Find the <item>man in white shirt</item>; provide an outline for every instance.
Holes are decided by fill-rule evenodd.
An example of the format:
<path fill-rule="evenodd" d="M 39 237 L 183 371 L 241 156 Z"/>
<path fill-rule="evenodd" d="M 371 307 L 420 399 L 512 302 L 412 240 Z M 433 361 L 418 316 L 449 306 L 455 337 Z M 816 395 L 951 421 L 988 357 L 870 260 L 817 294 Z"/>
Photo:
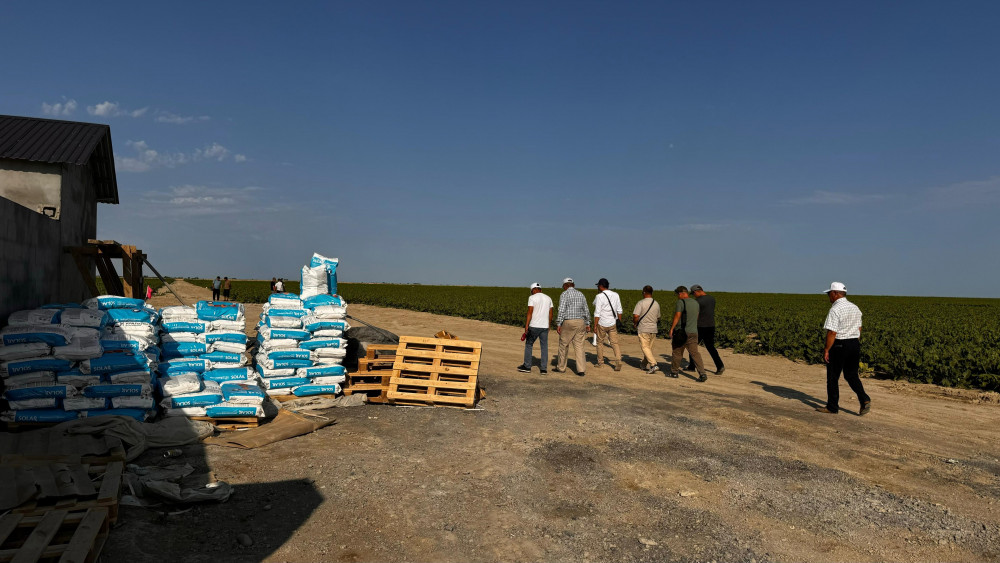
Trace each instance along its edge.
<path fill-rule="evenodd" d="M 594 307 L 594 325 L 593 329 L 597 339 L 597 368 L 603 367 L 604 349 L 604 338 L 610 339 L 611 347 L 615 355 L 613 364 L 615 371 L 621 371 L 622 367 L 620 346 L 618 337 L 617 324 L 621 320 L 622 306 L 618 294 L 609 289 L 609 281 L 602 277 L 596 285 L 599 291 L 593 303 Z"/>
<path fill-rule="evenodd" d="M 541 355 L 540 374 L 547 374 L 548 354 L 548 334 L 551 322 L 553 303 L 550 297 L 542 293 L 540 283 L 532 283 L 530 287 L 531 295 L 528 301 L 528 308 L 524 333 L 522 339 L 525 343 L 523 364 L 517 367 L 518 372 L 530 373 L 532 362 L 532 352 L 534 341 L 540 340 Z"/>
<path fill-rule="evenodd" d="M 825 341 L 824 360 L 827 364 L 827 383 L 828 399 L 827 406 L 816 408 L 819 413 L 836 414 L 839 410 L 839 381 L 841 372 L 853 391 L 857 394 L 861 406 L 859 416 L 869 413 L 871 400 L 866 393 L 858 375 L 860 359 L 860 335 L 862 323 L 862 314 L 859 308 L 846 299 L 846 286 L 840 282 L 832 282 L 830 289 L 825 291 L 832 305 L 825 320 L 824 327 L 827 331 Z"/>
<path fill-rule="evenodd" d="M 275 291 L 278 293 L 283 293 L 284 291 L 284 287 L 283 278 L 279 278 L 277 282 L 275 284 Z"/>

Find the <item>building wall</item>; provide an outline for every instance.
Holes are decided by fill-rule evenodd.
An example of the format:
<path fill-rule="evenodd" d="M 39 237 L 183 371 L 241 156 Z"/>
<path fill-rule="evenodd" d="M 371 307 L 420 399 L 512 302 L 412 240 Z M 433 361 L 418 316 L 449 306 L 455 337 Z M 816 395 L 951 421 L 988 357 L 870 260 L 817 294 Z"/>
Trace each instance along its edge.
<path fill-rule="evenodd" d="M 55 213 L 49 215 L 58 219 L 61 206 L 61 180 L 62 166 L 58 164 L 52 164 L 4 159 L 0 159 L 0 196 L 20 204 L 39 213 L 46 207 L 55 208 Z"/>
<path fill-rule="evenodd" d="M 4 326 L 10 312 L 54 302 L 81 301 L 89 296 L 87 288 L 71 257 L 63 251 L 64 247 L 84 244 L 88 239 L 96 237 L 96 201 L 90 171 L 86 166 L 54 165 L 60 173 L 60 196 L 56 203 L 61 209 L 59 219 L 53 219 L 6 198 L 0 196 L 0 326 Z M 34 180 L 29 176 L 38 171 L 19 171 L 29 175 L 28 179 L 18 176 L 18 171 L 6 166 L 9 161 L 2 161 L 1 166 L 0 185 L 6 182 L 20 185 Z"/>

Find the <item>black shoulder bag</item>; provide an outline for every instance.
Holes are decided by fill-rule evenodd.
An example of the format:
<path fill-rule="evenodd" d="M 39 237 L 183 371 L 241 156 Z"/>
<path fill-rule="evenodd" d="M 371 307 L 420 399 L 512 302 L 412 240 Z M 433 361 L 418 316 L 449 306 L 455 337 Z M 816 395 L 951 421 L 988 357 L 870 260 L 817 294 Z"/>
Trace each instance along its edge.
<path fill-rule="evenodd" d="M 686 302 L 682 299 L 681 301 L 683 310 L 680 324 L 676 327 L 672 336 L 676 348 L 676 344 L 685 342 L 687 338 L 687 334 L 685 329 L 687 322 Z"/>
<path fill-rule="evenodd" d="M 617 332 L 622 333 L 624 328 L 624 325 L 618 317 L 618 315 L 615 311 L 612 303 L 609 297 L 605 294 L 606 299 L 608 300 L 609 304 L 612 314 L 615 319 L 616 327 Z"/>

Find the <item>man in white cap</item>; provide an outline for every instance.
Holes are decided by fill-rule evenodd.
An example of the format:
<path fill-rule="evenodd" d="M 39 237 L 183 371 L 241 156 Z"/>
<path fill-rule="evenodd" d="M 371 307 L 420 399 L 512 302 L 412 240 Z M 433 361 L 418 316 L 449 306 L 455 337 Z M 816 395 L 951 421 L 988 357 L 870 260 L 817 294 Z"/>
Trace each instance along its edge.
<path fill-rule="evenodd" d="M 860 344 L 859 340 L 862 323 L 862 313 L 856 305 L 848 301 L 846 286 L 840 282 L 833 282 L 829 289 L 825 291 L 832 305 L 825 320 L 824 329 L 827 331 L 823 358 L 827 366 L 827 388 L 828 398 L 827 405 L 816 409 L 820 413 L 836 414 L 839 410 L 839 380 L 842 372 L 851 389 L 857 394 L 861 407 L 858 415 L 867 414 L 870 410 L 871 398 L 866 394 L 858 374 L 860 359 Z"/>
<path fill-rule="evenodd" d="M 584 345 L 586 334 L 590 332 L 589 318 L 590 312 L 585 296 L 580 291 L 575 289 L 574 279 L 566 277 L 563 281 L 563 293 L 559 296 L 558 313 L 556 318 L 557 332 L 559 336 L 559 344 L 555 372 L 565 372 L 567 368 L 569 345 L 573 343 L 576 362 L 576 371 L 578 376 L 584 376 L 586 368 Z"/>
<path fill-rule="evenodd" d="M 548 354 L 547 342 L 549 329 L 551 324 L 553 304 L 551 298 L 542 293 L 540 284 L 536 282 L 530 285 L 531 296 L 529 297 L 525 328 L 522 338 L 525 342 L 523 364 L 517 367 L 518 372 L 530 373 L 532 362 L 532 352 L 534 341 L 540 340 L 541 361 L 540 368 L 541 374 L 547 374 Z"/>

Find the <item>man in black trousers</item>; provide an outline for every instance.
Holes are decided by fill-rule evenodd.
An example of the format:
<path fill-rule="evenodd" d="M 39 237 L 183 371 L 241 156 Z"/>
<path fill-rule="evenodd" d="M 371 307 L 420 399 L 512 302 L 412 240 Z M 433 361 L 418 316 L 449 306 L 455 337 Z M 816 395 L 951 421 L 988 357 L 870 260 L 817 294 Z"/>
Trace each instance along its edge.
<path fill-rule="evenodd" d="M 699 306 L 699 313 L 697 325 L 699 340 L 703 343 L 714 362 L 716 367 L 716 374 L 720 375 L 726 370 L 722 360 L 719 355 L 714 343 L 715 331 L 714 311 L 716 302 L 714 296 L 708 295 L 698 283 L 691 286 L 692 293 Z"/>
<path fill-rule="evenodd" d="M 827 385 L 828 399 L 826 407 L 816 408 L 819 413 L 836 414 L 839 410 L 839 382 L 841 371 L 853 391 L 857 394 L 861 407 L 858 415 L 867 414 L 870 410 L 871 399 L 866 393 L 858 375 L 860 359 L 860 335 L 862 323 L 862 313 L 856 305 L 846 299 L 847 290 L 842 282 L 832 282 L 830 289 L 825 291 L 832 305 L 823 326 L 827 331 L 825 340 L 824 361 L 827 365 Z"/>

